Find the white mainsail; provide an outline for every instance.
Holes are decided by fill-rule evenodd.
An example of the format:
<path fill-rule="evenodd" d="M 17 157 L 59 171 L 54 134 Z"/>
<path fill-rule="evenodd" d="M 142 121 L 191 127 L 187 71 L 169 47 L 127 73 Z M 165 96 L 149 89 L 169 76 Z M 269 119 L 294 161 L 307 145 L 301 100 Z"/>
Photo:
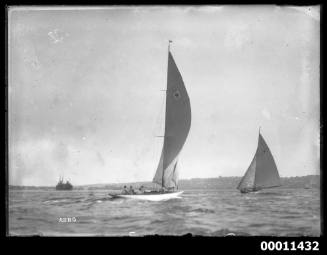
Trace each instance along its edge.
<path fill-rule="evenodd" d="M 281 185 L 281 183 L 279 175 L 276 164 L 268 146 L 260 133 L 259 132 L 259 136 L 257 150 L 253 159 L 249 167 L 244 176 L 238 185 L 237 189 L 241 190 L 257 190 L 261 189 L 266 188 L 276 187 Z"/>
<path fill-rule="evenodd" d="M 168 55 L 167 89 L 166 92 L 166 104 L 165 127 L 164 141 L 162 151 L 157 170 L 153 179 L 153 182 L 158 184 L 165 188 L 178 188 L 178 172 L 177 167 L 179 154 L 185 142 L 190 129 L 191 121 L 191 112 L 190 101 L 181 75 L 174 60 L 172 55 L 169 50 Z"/>

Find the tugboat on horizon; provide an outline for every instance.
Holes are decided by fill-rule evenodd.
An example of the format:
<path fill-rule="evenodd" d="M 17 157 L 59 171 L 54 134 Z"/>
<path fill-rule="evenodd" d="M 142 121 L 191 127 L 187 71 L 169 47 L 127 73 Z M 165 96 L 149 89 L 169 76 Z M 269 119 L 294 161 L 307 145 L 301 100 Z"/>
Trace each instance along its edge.
<path fill-rule="evenodd" d="M 68 181 L 65 182 L 67 183 L 64 183 L 63 178 L 64 177 L 60 177 L 59 180 L 58 184 L 56 186 L 56 190 L 71 190 L 73 189 L 73 185 Z"/>

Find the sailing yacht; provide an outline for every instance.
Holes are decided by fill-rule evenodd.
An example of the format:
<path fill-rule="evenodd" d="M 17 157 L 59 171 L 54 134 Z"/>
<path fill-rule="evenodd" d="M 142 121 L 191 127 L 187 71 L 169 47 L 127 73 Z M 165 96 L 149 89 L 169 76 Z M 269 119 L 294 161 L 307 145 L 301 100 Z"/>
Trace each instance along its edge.
<path fill-rule="evenodd" d="M 254 192 L 263 189 L 276 187 L 281 186 L 281 183 L 279 175 L 276 164 L 268 146 L 265 141 L 261 134 L 259 128 L 259 133 L 258 144 L 256 152 L 252 161 L 245 174 L 241 180 L 237 188 L 242 193 Z"/>
<path fill-rule="evenodd" d="M 189 132 L 191 124 L 191 110 L 189 97 L 181 75 L 170 51 L 170 45 L 171 41 L 169 41 L 168 50 L 168 63 L 167 80 L 166 99 L 165 122 L 165 126 L 163 146 L 160 158 L 156 172 L 152 181 L 161 187 L 161 191 L 154 191 L 144 192 L 140 194 L 128 194 L 110 195 L 116 197 L 137 199 L 157 201 L 179 197 L 184 192 L 179 190 L 178 189 L 178 165 L 179 155 L 183 147 Z"/>
<path fill-rule="evenodd" d="M 68 181 L 67 180 L 65 184 L 64 181 L 62 180 L 64 180 L 62 176 L 61 178 L 60 176 L 59 181 L 55 188 L 57 189 L 55 190 L 71 190 L 73 189 L 73 185 Z"/>

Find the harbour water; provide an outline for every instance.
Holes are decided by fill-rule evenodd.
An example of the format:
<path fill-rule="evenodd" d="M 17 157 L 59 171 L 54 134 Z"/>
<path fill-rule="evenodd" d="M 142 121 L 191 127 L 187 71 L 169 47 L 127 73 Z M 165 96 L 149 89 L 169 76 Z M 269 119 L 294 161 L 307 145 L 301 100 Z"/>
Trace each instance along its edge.
<path fill-rule="evenodd" d="M 122 199 L 112 199 L 108 196 L 109 190 L 80 190 L 66 191 L 44 190 L 10 190 L 8 202 L 9 235 L 76 236 L 123 236 L 164 235 L 183 235 L 188 233 L 205 236 L 224 236 L 230 234 L 245 236 L 320 236 L 320 190 L 316 188 L 307 189 L 293 188 L 274 188 L 260 191 L 255 193 L 241 194 L 237 189 L 189 189 L 184 191 L 182 198 L 158 202 L 142 201 Z"/>

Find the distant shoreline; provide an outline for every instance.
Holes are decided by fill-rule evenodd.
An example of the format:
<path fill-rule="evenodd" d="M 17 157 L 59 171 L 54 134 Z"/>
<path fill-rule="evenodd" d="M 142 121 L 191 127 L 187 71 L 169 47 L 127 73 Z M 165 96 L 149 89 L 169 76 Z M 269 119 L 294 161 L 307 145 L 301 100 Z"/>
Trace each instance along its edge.
<path fill-rule="evenodd" d="M 228 177 L 202 178 L 180 179 L 179 184 L 180 189 L 187 188 L 226 188 L 232 188 L 236 186 L 242 177 L 238 176 L 232 176 Z M 320 175 L 307 175 L 305 176 L 285 177 L 281 177 L 282 185 L 285 187 L 295 188 L 316 187 L 320 188 Z M 80 190 L 111 189 L 121 189 L 122 186 L 126 185 L 130 186 L 131 185 L 135 187 L 142 185 L 155 185 L 148 181 L 149 182 L 136 182 L 114 183 L 107 183 L 78 185 L 74 185 L 74 190 Z M 35 186 L 13 185 L 9 185 L 9 190 L 22 190 L 45 189 L 54 189 L 56 183 L 52 186 Z"/>

